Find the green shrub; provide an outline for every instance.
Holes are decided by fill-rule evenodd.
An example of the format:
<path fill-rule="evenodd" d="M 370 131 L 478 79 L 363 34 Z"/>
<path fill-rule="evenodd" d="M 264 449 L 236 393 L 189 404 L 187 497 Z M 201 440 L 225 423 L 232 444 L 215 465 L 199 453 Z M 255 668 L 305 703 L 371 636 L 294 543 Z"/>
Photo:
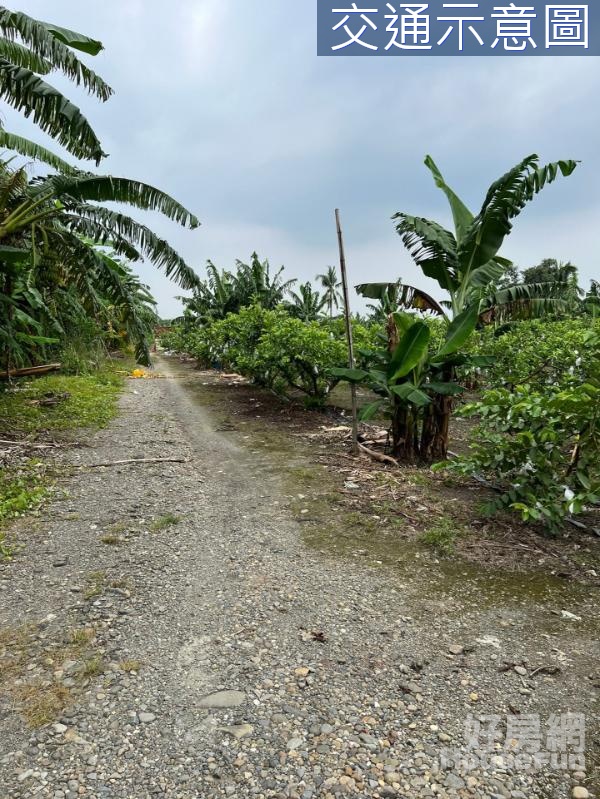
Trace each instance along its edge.
<path fill-rule="evenodd" d="M 335 338 L 317 322 L 306 322 L 284 315 L 272 320 L 266 327 L 257 345 L 255 367 L 260 374 L 267 378 L 268 384 L 272 386 L 277 381 L 284 381 L 287 386 L 299 390 L 311 399 L 310 405 L 318 405 L 324 402 L 332 387 L 337 384 L 338 379 L 331 376 L 330 370 L 345 361 L 347 349 L 345 342 Z"/>
<path fill-rule="evenodd" d="M 540 319 L 516 323 L 510 326 L 507 331 L 498 336 L 491 327 L 483 329 L 473 340 L 472 352 L 493 356 L 493 362 L 481 377 L 481 383 L 493 388 L 504 386 L 508 388 L 526 383 L 534 389 L 555 385 L 564 386 L 572 376 L 586 380 L 585 363 L 586 338 L 591 328 L 600 334 L 600 321 L 587 318 L 578 318 L 561 321 L 552 321 Z"/>
<path fill-rule="evenodd" d="M 345 340 L 339 337 L 337 319 L 327 324 L 316 322 L 307 323 L 292 317 L 283 309 L 269 310 L 255 304 L 208 325 L 190 329 L 176 328 L 160 338 L 162 346 L 193 355 L 201 364 L 236 371 L 251 378 L 257 383 L 285 394 L 294 389 L 306 395 L 314 405 L 322 405 L 331 388 L 339 381 L 328 373 L 331 368 L 344 363 L 347 357 Z M 358 326 L 358 338 L 361 343 L 369 344 L 376 335 L 364 326 Z"/>
<path fill-rule="evenodd" d="M 550 531 L 556 532 L 562 527 L 566 518 L 580 514 L 588 506 L 600 502 L 600 335 L 589 334 L 582 339 L 581 362 L 577 367 L 587 378 L 584 383 L 572 377 L 564 387 L 550 386 L 538 391 L 530 385 L 517 386 L 513 391 L 502 388 L 486 392 L 481 401 L 463 407 L 462 414 L 472 417 L 477 416 L 480 422 L 470 446 L 470 454 L 442 466 L 464 474 L 483 476 L 498 486 L 503 493 L 490 505 L 491 509 L 507 508 L 519 512 L 523 519 L 543 522 Z"/>
<path fill-rule="evenodd" d="M 384 326 L 379 322 L 374 321 L 366 324 L 364 322 L 354 319 L 352 325 L 353 340 L 355 356 L 357 363 L 361 365 L 367 358 L 366 354 L 380 348 L 385 340 L 385 333 Z M 319 323 L 321 327 L 329 333 L 336 339 L 346 342 L 346 326 L 344 317 L 335 317 L 337 318 L 324 320 Z"/>

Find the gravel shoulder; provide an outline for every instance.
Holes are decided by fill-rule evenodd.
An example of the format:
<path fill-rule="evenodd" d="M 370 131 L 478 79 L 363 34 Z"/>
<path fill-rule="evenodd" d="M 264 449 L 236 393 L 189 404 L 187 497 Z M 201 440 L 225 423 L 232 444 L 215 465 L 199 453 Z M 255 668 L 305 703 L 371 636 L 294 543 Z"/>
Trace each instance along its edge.
<path fill-rule="evenodd" d="M 0 565 L 0 662 L 5 671 L 0 694 L 0 798 L 201 799 L 208 797 L 364 797 L 554 799 L 594 796 L 600 784 L 598 597 L 594 589 L 545 583 L 543 592 L 510 586 L 483 571 L 458 567 L 453 573 L 407 550 L 393 567 L 369 555 L 369 546 L 342 554 L 308 543 L 302 511 L 303 492 L 273 453 L 243 435 L 230 436 L 203 406 L 199 374 L 161 358 L 157 367 L 163 379 L 132 381 L 121 400 L 121 415 L 82 447 L 60 453 L 64 493 L 35 518 L 18 525 L 25 551 L 13 562 Z M 514 733 L 518 720 L 540 718 L 543 737 L 547 720 L 569 713 L 587 715 L 586 768 L 529 770 L 527 754 L 518 768 L 506 755 L 507 722 Z M 469 772 L 445 767 L 444 754 L 466 749 L 464 733 L 468 717 L 483 730 L 498 716 L 494 757 Z M 186 462 L 85 466 L 138 458 L 184 458 Z M 54 720 L 32 730 L 27 724 L 51 712 L 54 703 L 60 710 Z M 343 537 L 345 519 L 331 520 Z"/>

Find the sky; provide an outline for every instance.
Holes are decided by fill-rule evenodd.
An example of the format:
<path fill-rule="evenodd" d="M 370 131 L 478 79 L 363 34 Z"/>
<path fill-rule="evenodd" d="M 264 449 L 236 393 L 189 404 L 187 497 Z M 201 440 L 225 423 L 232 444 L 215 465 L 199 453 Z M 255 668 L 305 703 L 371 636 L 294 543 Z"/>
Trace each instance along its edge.
<path fill-rule="evenodd" d="M 9 7 L 101 39 L 106 50 L 88 62 L 116 91 L 104 105 L 56 74 L 49 79 L 85 112 L 109 155 L 98 171 L 143 180 L 173 195 L 201 219 L 201 228 L 190 232 L 155 214 L 131 213 L 173 244 L 201 276 L 208 258 L 221 268 L 232 268 L 236 258 L 246 261 L 255 250 L 275 268 L 285 264 L 286 276 L 308 281 L 338 261 L 334 208 L 341 208 L 350 283 L 401 278 L 442 297 L 439 286 L 423 277 L 406 252 L 390 218 L 397 211 L 433 218 L 451 227 L 447 204 L 422 162 L 431 153 L 448 182 L 475 213 L 479 209 L 489 184 L 526 155 L 538 152 L 543 162 L 572 158 L 582 162 L 572 176 L 548 186 L 519 217 L 501 252 L 523 269 L 549 256 L 578 265 L 583 286 L 600 277 L 600 154 L 596 143 L 600 126 L 600 57 L 435 57 L 387 58 L 317 57 L 316 0 L 173 0 L 168 5 L 158 0 L 16 0 Z M 136 269 L 155 294 L 161 316 L 169 318 L 179 314 L 181 289 L 148 264 L 137 264 Z M 0 110 L 6 129 L 30 137 L 64 155 L 59 146 L 3 103 Z M 352 293 L 353 306 L 359 310 L 363 303 Z"/>

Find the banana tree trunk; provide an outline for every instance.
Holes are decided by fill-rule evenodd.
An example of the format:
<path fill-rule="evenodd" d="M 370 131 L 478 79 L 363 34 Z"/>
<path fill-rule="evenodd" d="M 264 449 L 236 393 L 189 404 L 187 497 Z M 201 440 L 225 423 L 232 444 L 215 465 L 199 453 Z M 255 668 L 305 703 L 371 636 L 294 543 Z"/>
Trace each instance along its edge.
<path fill-rule="evenodd" d="M 442 461 L 447 459 L 449 436 L 449 428 L 452 406 L 452 401 L 451 397 L 440 397 L 434 408 L 435 430 L 431 443 L 429 452 L 426 459 L 430 462 Z"/>
<path fill-rule="evenodd" d="M 392 455 L 401 462 L 410 463 L 416 463 L 419 459 L 418 427 L 419 423 L 418 416 L 413 409 L 408 407 L 395 398 L 393 405 L 392 412 Z"/>
<path fill-rule="evenodd" d="M 448 395 L 436 394 L 432 404 L 425 410 L 426 414 L 423 423 L 421 442 L 421 458 L 424 462 L 431 463 L 447 459 L 450 421 L 453 407 L 453 398 Z M 455 382 L 455 369 L 450 366 L 443 374 L 443 382 L 448 383 Z"/>
<path fill-rule="evenodd" d="M 12 356 L 11 347 L 11 341 L 14 334 L 12 330 L 12 326 L 14 317 L 14 307 L 10 301 L 13 290 L 12 280 L 9 274 L 5 275 L 4 288 L 4 295 L 9 298 L 7 314 L 7 333 L 6 346 L 3 355 L 3 360 L 7 377 L 10 383 L 11 377 Z"/>
<path fill-rule="evenodd" d="M 427 455 L 431 450 L 432 445 L 435 438 L 437 427 L 437 421 L 433 406 L 428 406 L 423 409 L 423 416 L 421 432 L 420 447 L 420 453 L 423 457 L 427 457 Z"/>

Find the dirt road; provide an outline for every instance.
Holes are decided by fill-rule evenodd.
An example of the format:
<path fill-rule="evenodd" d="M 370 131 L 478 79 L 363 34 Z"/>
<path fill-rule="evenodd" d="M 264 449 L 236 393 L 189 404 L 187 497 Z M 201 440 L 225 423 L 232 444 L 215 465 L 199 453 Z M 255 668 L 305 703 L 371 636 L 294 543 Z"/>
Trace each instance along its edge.
<path fill-rule="evenodd" d="M 163 379 L 131 381 L 121 401 L 121 415 L 107 428 L 61 458 L 60 495 L 35 519 L 20 524 L 23 553 L 0 569 L 0 798 L 203 799 L 207 797 L 476 797 L 480 799 L 563 799 L 595 795 L 598 775 L 598 603 L 589 590 L 545 579 L 525 587 L 479 570 L 422 562 L 415 550 L 400 550 L 393 567 L 372 555 L 371 542 L 343 556 L 302 538 L 311 510 L 304 486 L 296 486 L 276 455 L 242 432 L 225 430 L 217 412 L 205 409 L 199 373 L 162 358 L 157 365 Z M 185 463 L 171 462 L 94 466 L 137 458 L 185 458 Z M 550 756 L 554 747 L 555 764 L 533 769 L 529 750 Z M 451 767 L 455 752 L 471 756 L 472 771 Z M 585 765 L 577 752 L 586 721 Z M 344 534 L 344 518 L 332 518 L 328 523 Z"/>

